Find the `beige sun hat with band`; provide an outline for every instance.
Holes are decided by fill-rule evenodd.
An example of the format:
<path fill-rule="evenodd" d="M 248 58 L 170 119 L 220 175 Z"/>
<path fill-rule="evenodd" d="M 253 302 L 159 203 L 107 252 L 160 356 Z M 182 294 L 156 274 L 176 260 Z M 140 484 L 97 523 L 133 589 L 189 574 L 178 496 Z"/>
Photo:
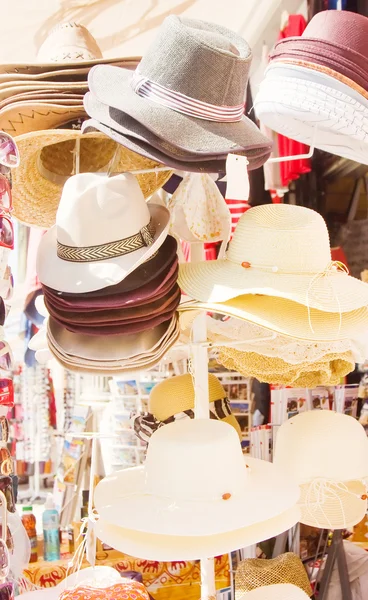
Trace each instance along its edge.
<path fill-rule="evenodd" d="M 83 134 L 78 130 L 59 129 L 32 132 L 16 138 L 21 159 L 20 166 L 13 171 L 13 188 L 12 188 L 14 215 L 18 220 L 28 225 L 41 227 L 47 229 L 55 224 L 57 210 L 61 196 L 63 186 L 67 179 L 77 171 L 95 173 L 102 172 L 114 174 L 143 169 L 152 169 L 160 165 L 120 146 L 99 132 Z M 171 171 L 141 174 L 136 177 L 145 197 L 149 197 L 169 179 L 172 173 Z M 79 142 L 79 166 L 76 159 L 77 142 Z"/>

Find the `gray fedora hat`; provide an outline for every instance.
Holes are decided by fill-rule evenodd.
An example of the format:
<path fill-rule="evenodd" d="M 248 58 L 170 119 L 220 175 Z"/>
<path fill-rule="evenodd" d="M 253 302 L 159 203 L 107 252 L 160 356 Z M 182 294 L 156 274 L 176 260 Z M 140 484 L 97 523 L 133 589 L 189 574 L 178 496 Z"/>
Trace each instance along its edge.
<path fill-rule="evenodd" d="M 95 66 L 89 73 L 88 81 L 90 90 L 99 101 L 132 117 L 146 129 L 145 138 L 149 144 L 151 134 L 173 145 L 190 154 L 202 155 L 207 158 L 250 150 L 259 150 L 262 155 L 271 150 L 271 142 L 261 134 L 257 126 L 244 115 L 245 98 L 252 56 L 251 51 L 246 41 L 237 34 L 221 26 L 201 21 L 186 19 L 172 15 L 164 20 L 153 43 L 133 73 L 127 69 L 106 65 Z"/>
<path fill-rule="evenodd" d="M 84 98 L 84 106 L 87 113 L 92 119 L 114 130 L 121 135 L 119 142 L 131 148 L 124 139 L 144 144 L 143 149 L 148 143 L 150 147 L 150 156 L 155 156 L 155 160 L 161 160 L 169 166 L 176 168 L 182 168 L 188 171 L 205 171 L 218 172 L 224 170 L 227 154 L 220 153 L 216 154 L 210 153 L 205 155 L 197 152 L 189 153 L 180 147 L 178 140 L 171 142 L 162 139 L 150 132 L 136 120 L 124 113 L 99 101 L 92 93 L 88 92 Z M 266 161 L 270 154 L 269 146 L 262 148 L 258 146 L 254 149 L 250 148 L 239 153 L 246 154 L 249 163 L 248 170 L 260 167 Z"/>

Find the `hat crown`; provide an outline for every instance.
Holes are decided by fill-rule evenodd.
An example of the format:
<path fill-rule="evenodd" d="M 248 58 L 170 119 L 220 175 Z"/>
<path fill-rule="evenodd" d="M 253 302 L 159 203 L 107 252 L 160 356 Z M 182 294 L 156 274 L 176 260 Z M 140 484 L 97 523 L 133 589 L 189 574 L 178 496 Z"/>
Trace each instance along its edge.
<path fill-rule="evenodd" d="M 59 25 L 53 29 L 51 31 L 39 49 L 37 56 L 38 62 L 79 62 L 92 60 L 102 58 L 102 53 L 96 41 L 87 28 L 74 22 L 68 22 Z"/>
<path fill-rule="evenodd" d="M 146 479 L 146 492 L 161 497 L 172 498 L 179 502 L 183 500 L 193 501 L 221 501 L 224 494 L 230 494 L 234 497 L 245 492 L 247 480 L 247 471 L 238 436 L 233 427 L 223 422 L 207 419 L 189 419 L 175 422 L 160 428 L 152 435 L 148 448 L 145 465 Z"/>
<path fill-rule="evenodd" d="M 84 173 L 70 177 L 64 186 L 56 217 L 57 239 L 61 244 L 78 248 L 98 245 L 120 240 L 137 234 L 150 220 L 150 214 L 143 195 L 136 178 L 130 174 L 122 174 L 111 178 L 101 174 Z"/>
<path fill-rule="evenodd" d="M 324 270 L 331 260 L 331 255 L 328 230 L 324 220 L 318 213 L 305 207 L 281 204 L 276 205 L 266 204 L 249 209 L 239 220 L 227 254 L 228 259 L 239 264 L 246 262 L 251 266 L 289 273 L 318 273 Z"/>
<path fill-rule="evenodd" d="M 314 38 L 342 46 L 359 53 L 366 57 L 368 54 L 368 17 L 349 11 L 342 11 L 326 10 L 318 13 L 313 17 L 302 34 L 302 38 Z"/>
<path fill-rule="evenodd" d="M 140 75 L 171 90 L 210 104 L 221 106 L 234 106 L 242 104 L 245 100 L 248 79 L 252 56 L 251 51 L 246 41 L 235 33 L 221 26 L 202 21 L 187 19 L 172 15 L 164 20 L 153 42 L 140 62 L 138 69 Z"/>
<path fill-rule="evenodd" d="M 187 374 L 171 377 L 154 386 L 150 394 L 149 401 L 149 410 L 158 420 L 163 421 L 170 417 L 183 411 L 193 409 L 195 404 L 195 394 L 192 374 Z M 215 375 L 208 373 L 209 391 L 209 403 L 226 397 L 225 390 Z"/>
<path fill-rule="evenodd" d="M 275 448 L 274 463 L 295 479 L 300 484 L 307 483 L 316 478 L 323 478 L 340 481 L 347 481 L 362 478 L 368 476 L 368 440 L 363 427 L 356 419 L 348 415 L 328 410 L 312 410 L 298 415 L 283 423 L 277 433 Z"/>

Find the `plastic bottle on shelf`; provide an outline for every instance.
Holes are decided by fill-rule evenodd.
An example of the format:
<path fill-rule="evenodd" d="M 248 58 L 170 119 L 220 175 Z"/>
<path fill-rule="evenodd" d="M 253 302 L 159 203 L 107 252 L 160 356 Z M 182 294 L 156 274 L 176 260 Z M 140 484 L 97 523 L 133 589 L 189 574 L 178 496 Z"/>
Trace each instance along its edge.
<path fill-rule="evenodd" d="M 55 561 L 60 559 L 60 535 L 59 514 L 55 507 L 52 494 L 48 494 L 46 501 L 42 519 L 44 544 L 44 561 Z"/>
<path fill-rule="evenodd" d="M 31 551 L 30 562 L 37 562 L 38 558 L 38 546 L 36 526 L 36 519 L 33 513 L 33 506 L 23 506 L 22 509 L 22 517 L 21 517 L 23 525 L 27 533 L 31 546 Z"/>

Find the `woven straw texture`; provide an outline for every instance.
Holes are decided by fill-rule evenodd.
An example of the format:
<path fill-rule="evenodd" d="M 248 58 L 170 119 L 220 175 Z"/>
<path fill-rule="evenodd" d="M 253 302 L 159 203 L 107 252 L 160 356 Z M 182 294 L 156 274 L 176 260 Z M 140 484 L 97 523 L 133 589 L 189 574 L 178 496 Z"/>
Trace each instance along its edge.
<path fill-rule="evenodd" d="M 149 401 L 149 412 L 153 414 L 158 421 L 164 421 L 174 415 L 194 408 L 195 404 L 195 394 L 192 374 L 187 374 L 171 377 L 154 386 L 150 394 Z M 222 385 L 215 375 L 208 373 L 209 397 L 209 403 L 226 398 L 226 393 Z M 241 435 L 240 427 L 236 419 L 232 414 L 222 420 L 233 426 L 239 435 Z"/>
<path fill-rule="evenodd" d="M 351 351 L 343 354 L 332 354 L 326 355 L 316 363 L 300 363 L 296 365 L 292 365 L 277 357 L 267 357 L 254 352 L 246 352 L 229 347 L 222 346 L 217 349 L 217 361 L 230 370 L 234 370 L 248 377 L 254 377 L 262 382 L 299 387 L 313 388 L 319 385 L 338 385 L 343 377 L 355 369 L 355 361 Z"/>
<path fill-rule="evenodd" d="M 75 152 L 75 140 L 80 139 L 80 172 L 105 172 L 109 169 L 115 173 L 143 169 L 149 169 L 157 167 L 160 163 L 148 160 L 120 146 L 100 133 L 82 134 L 78 131 L 66 130 L 37 131 L 16 138 L 21 160 L 20 166 L 14 170 L 13 179 L 13 195 L 14 215 L 17 219 L 26 224 L 48 229 L 55 224 L 56 213 L 62 192 L 62 183 L 56 183 L 45 177 L 40 173 L 40 162 L 42 173 L 50 173 L 57 177 L 66 178 L 73 174 Z M 171 171 L 154 173 L 147 173 L 136 176 L 145 197 L 149 197 L 171 177 Z"/>
<path fill-rule="evenodd" d="M 329 237 L 326 225 L 321 215 L 314 211 L 305 207 L 280 204 L 270 204 L 254 207 L 243 214 L 239 220 L 225 259 L 182 264 L 179 273 L 179 286 L 189 297 L 205 302 L 222 302 L 243 294 L 261 294 L 285 298 L 309 307 L 328 312 L 345 312 L 368 305 L 368 286 L 359 280 L 351 277 L 344 271 L 332 264 Z"/>
<path fill-rule="evenodd" d="M 303 590 L 308 596 L 312 596 L 312 591 L 306 571 L 300 558 L 294 553 L 289 552 L 272 559 L 247 559 L 241 562 L 237 569 L 235 577 L 235 600 L 240 600 L 243 594 L 259 587 L 282 583 L 288 583 L 293 584 Z"/>
<path fill-rule="evenodd" d="M 249 592 L 247 592 L 237 600 L 308 600 L 308 597 L 302 589 L 292 584 L 284 583 L 282 584 L 277 584 L 259 587 Z"/>

